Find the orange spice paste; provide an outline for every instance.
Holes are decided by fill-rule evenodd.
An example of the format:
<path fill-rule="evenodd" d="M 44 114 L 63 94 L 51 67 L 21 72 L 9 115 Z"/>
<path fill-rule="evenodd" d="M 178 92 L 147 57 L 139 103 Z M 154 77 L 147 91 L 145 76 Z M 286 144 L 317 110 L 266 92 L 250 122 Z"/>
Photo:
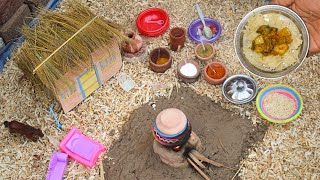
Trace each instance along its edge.
<path fill-rule="evenodd" d="M 210 67 L 208 67 L 206 71 L 209 77 L 215 79 L 221 79 L 225 74 L 225 69 L 220 65 L 210 65 Z"/>

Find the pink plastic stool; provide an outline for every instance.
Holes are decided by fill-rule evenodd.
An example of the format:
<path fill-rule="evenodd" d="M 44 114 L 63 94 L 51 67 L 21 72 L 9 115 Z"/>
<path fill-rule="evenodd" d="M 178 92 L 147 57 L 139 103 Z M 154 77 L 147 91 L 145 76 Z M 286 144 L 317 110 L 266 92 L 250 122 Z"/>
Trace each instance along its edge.
<path fill-rule="evenodd" d="M 99 155 L 106 150 L 106 147 L 101 144 L 82 134 L 77 128 L 73 127 L 61 142 L 59 145 L 59 148 L 73 159 L 86 166 L 87 167 L 92 168 L 98 159 Z"/>

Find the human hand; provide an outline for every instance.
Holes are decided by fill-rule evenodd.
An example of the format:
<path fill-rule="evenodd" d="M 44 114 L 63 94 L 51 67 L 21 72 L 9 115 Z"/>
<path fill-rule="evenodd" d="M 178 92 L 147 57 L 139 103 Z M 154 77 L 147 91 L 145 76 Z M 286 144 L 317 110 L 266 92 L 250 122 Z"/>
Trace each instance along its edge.
<path fill-rule="evenodd" d="M 308 29 L 310 37 L 310 41 L 309 54 L 307 55 L 312 55 L 320 52 L 320 1 L 318 0 L 272 0 L 271 4 L 276 4 L 288 7 L 297 13 L 304 21 Z"/>

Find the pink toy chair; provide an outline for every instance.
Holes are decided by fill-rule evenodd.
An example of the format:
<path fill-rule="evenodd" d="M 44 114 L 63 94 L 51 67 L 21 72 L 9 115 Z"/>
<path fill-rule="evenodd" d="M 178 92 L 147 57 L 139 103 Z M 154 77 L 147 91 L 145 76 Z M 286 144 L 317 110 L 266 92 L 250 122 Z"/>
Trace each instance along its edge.
<path fill-rule="evenodd" d="M 87 167 L 92 168 L 98 159 L 99 155 L 106 150 L 105 146 L 89 138 L 81 133 L 77 128 L 73 127 L 61 142 L 59 145 L 59 148 L 73 159 L 86 166 Z"/>

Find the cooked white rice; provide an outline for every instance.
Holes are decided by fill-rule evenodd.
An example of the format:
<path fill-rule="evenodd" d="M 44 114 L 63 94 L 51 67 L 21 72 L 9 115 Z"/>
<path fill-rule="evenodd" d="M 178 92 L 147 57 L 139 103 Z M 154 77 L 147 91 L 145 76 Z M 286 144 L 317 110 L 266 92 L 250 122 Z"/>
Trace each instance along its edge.
<path fill-rule="evenodd" d="M 276 93 L 273 93 L 267 94 L 264 100 L 264 108 L 267 114 L 273 117 L 281 119 L 287 118 L 296 110 L 295 103 L 293 100 L 286 96 L 275 92 Z"/>
<path fill-rule="evenodd" d="M 257 14 L 249 18 L 248 22 L 243 31 L 243 52 L 244 54 L 251 64 L 260 69 L 266 71 L 280 71 L 290 66 L 291 66 L 297 62 L 299 53 L 301 48 L 302 41 L 301 34 L 298 28 L 293 21 L 286 17 L 280 14 L 272 13 L 267 14 Z M 281 29 L 287 27 L 291 33 L 293 41 L 289 44 L 289 48 L 285 54 L 281 56 L 275 56 L 271 55 L 267 56 L 264 56 L 260 53 L 256 53 L 255 51 L 251 50 L 252 42 L 259 34 L 256 32 L 258 28 L 263 25 L 267 25 Z"/>

